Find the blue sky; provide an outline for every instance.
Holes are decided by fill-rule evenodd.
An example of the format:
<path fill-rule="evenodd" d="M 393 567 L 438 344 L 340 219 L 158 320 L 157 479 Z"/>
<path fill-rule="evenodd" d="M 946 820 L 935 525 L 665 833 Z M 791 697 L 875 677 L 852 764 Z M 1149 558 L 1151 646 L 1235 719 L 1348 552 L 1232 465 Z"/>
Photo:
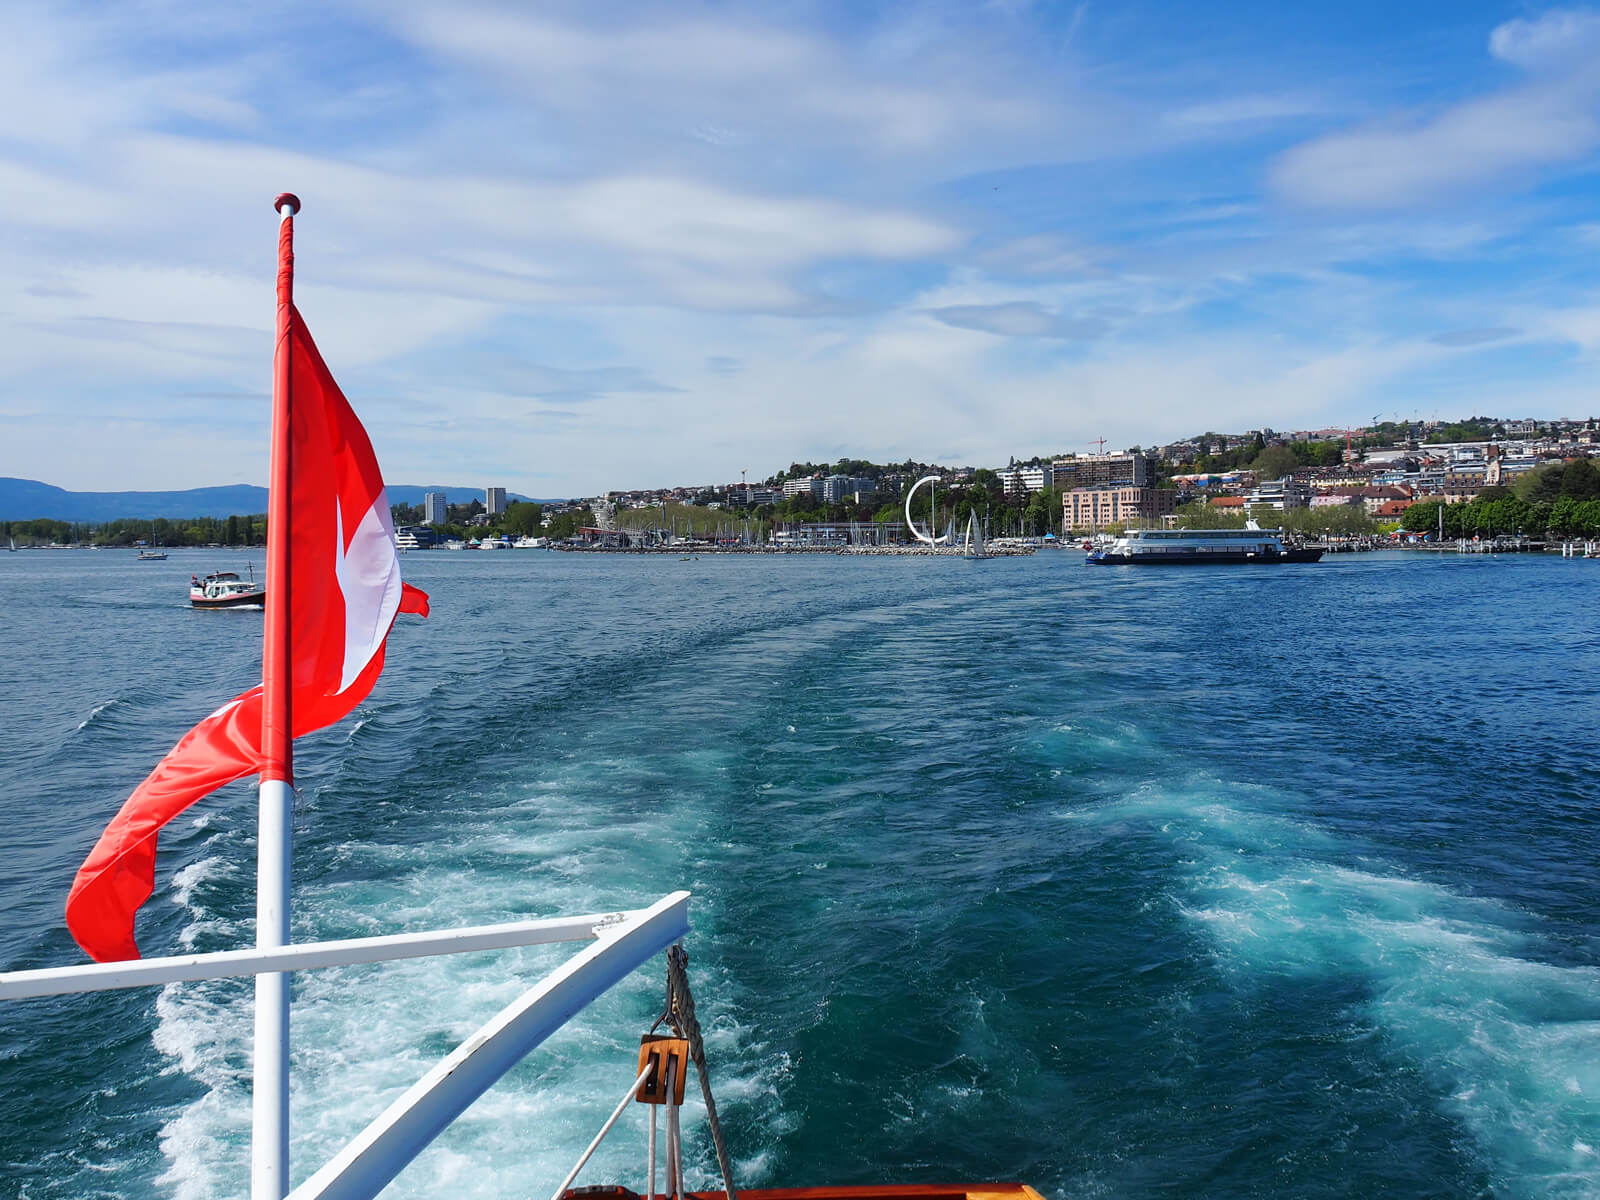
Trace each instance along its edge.
<path fill-rule="evenodd" d="M 1397 416 L 1588 415 L 1600 409 L 1600 10 L 1503 4 L 567 4 L 394 2 L 245 6 L 164 2 L 11 4 L 0 65 L 0 472 L 78 489 L 166 488 L 264 481 L 276 192 L 299 193 L 297 302 L 395 482 L 497 483 L 541 497 L 765 476 L 794 460 L 851 456 L 995 465 L 1015 456 L 1164 441 L 1204 429 L 1319 428 Z"/>

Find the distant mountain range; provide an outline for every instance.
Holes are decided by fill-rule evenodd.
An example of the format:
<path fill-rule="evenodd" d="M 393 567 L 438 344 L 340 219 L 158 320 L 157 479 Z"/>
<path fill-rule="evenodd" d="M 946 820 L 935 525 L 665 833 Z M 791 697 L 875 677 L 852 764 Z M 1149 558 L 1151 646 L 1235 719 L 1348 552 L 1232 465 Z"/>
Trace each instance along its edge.
<path fill-rule="evenodd" d="M 49 519 L 85 523 L 102 523 L 121 518 L 135 519 L 211 517 L 265 513 L 267 506 L 267 489 L 247 484 L 161 492 L 72 492 L 34 480 L 0 477 L 0 520 Z M 399 485 L 389 485 L 387 491 L 390 503 L 420 505 L 426 492 L 444 492 L 450 505 L 485 499 L 483 488 Z M 508 500 L 529 500 L 526 496 L 508 492 Z"/>

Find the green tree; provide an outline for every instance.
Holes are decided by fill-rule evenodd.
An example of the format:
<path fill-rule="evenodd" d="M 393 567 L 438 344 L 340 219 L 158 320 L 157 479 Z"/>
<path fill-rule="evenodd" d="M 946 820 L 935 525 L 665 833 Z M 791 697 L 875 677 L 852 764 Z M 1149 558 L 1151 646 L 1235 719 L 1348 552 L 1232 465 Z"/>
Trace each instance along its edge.
<path fill-rule="evenodd" d="M 1582 501 L 1600 498 L 1600 468 L 1596 467 L 1590 458 L 1577 458 L 1568 462 L 1562 475 L 1560 495 Z"/>
<path fill-rule="evenodd" d="M 586 507 L 578 510 L 572 510 L 553 516 L 548 524 L 547 531 L 549 537 L 558 540 L 574 536 L 580 528 L 594 526 L 594 516 L 592 511 Z"/>
<path fill-rule="evenodd" d="M 1565 462 L 1556 462 L 1536 468 L 1517 479 L 1513 487 L 1514 494 L 1532 503 L 1551 503 L 1562 495 L 1562 483 L 1566 468 Z"/>
<path fill-rule="evenodd" d="M 1302 465 L 1292 449 L 1284 446 L 1271 446 L 1260 451 L 1251 462 L 1250 468 L 1260 479 L 1277 479 L 1294 473 Z"/>
<path fill-rule="evenodd" d="M 501 526 L 504 531 L 513 536 L 533 536 L 538 533 L 542 522 L 542 507 L 535 502 L 517 501 L 509 505 L 502 519 Z"/>
<path fill-rule="evenodd" d="M 1401 516 L 1400 527 L 1409 532 L 1433 534 L 1439 530 L 1440 510 L 1445 507 L 1443 501 L 1435 500 L 1424 500 L 1410 505 Z"/>
<path fill-rule="evenodd" d="M 1208 504 L 1203 500 L 1197 500 L 1176 508 L 1176 525 L 1183 528 L 1198 529 L 1243 528 L 1245 515 L 1237 510 L 1219 509 Z"/>

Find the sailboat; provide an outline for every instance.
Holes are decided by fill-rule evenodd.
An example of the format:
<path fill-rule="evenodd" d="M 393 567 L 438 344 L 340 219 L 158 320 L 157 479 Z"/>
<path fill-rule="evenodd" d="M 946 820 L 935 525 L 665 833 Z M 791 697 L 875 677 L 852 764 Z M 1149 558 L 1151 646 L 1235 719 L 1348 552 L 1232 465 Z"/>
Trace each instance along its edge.
<path fill-rule="evenodd" d="M 645 1196 L 655 1200 L 738 1200 L 719 1127 L 680 942 L 689 932 L 689 892 L 672 891 L 643 908 L 475 927 L 292 944 L 289 931 L 295 736 L 342 720 L 368 695 L 382 668 L 384 643 L 397 612 L 427 615 L 427 597 L 402 582 L 385 492 L 368 437 L 331 376 L 293 303 L 293 218 L 300 201 L 286 192 L 274 204 L 280 213 L 278 301 L 268 525 L 268 574 L 290 582 L 267 593 L 262 682 L 205 718 L 180 740 L 116 815 L 77 876 L 67 903 L 67 928 L 97 963 L 0 973 L 0 1000 L 253 975 L 256 979 L 251 1200 L 282 1200 L 289 1192 L 290 971 L 567 942 L 588 943 L 461 1042 L 341 1150 L 293 1189 L 293 1200 L 366 1200 L 377 1195 L 413 1158 L 495 1082 L 582 1010 L 656 955 L 666 952 L 670 1035 L 645 1034 L 633 1078 L 607 1123 L 552 1195 L 562 1199 L 606 1133 L 634 1101 L 651 1105 Z M 142 960 L 134 941 L 134 915 L 155 884 L 156 834 L 164 823 L 216 788 L 259 773 L 256 947 Z M 1039 1193 L 1022 1183 L 920 1184 L 744 1190 L 746 1200 L 1040 1200 Z M 690 1193 L 684 1183 L 679 1116 L 689 1061 L 695 1063 L 724 1188 Z M 656 1189 L 656 1108 L 665 1109 L 665 1192 Z M 587 1197 L 635 1197 L 619 1189 L 583 1189 Z"/>
<path fill-rule="evenodd" d="M 983 559 L 989 557 L 982 531 L 977 521 L 975 512 L 970 512 L 963 549 L 963 557 L 970 559 Z"/>

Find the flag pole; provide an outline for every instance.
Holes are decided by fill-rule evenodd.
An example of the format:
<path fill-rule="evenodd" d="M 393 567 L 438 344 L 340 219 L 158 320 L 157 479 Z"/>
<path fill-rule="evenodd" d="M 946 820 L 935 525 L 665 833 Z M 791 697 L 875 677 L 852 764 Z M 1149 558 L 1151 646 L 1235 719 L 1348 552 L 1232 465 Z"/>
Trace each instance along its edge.
<path fill-rule="evenodd" d="M 291 539 L 291 348 L 293 264 L 293 215 L 301 208 L 297 197 L 285 192 L 273 200 L 280 219 L 268 513 L 267 584 L 263 654 L 262 765 L 259 784 L 256 944 L 261 950 L 286 946 L 290 940 L 289 908 L 293 785 L 290 639 Z M 256 976 L 253 1085 L 252 1200 L 282 1200 L 289 1190 L 289 1045 L 290 974 L 272 973 Z"/>

